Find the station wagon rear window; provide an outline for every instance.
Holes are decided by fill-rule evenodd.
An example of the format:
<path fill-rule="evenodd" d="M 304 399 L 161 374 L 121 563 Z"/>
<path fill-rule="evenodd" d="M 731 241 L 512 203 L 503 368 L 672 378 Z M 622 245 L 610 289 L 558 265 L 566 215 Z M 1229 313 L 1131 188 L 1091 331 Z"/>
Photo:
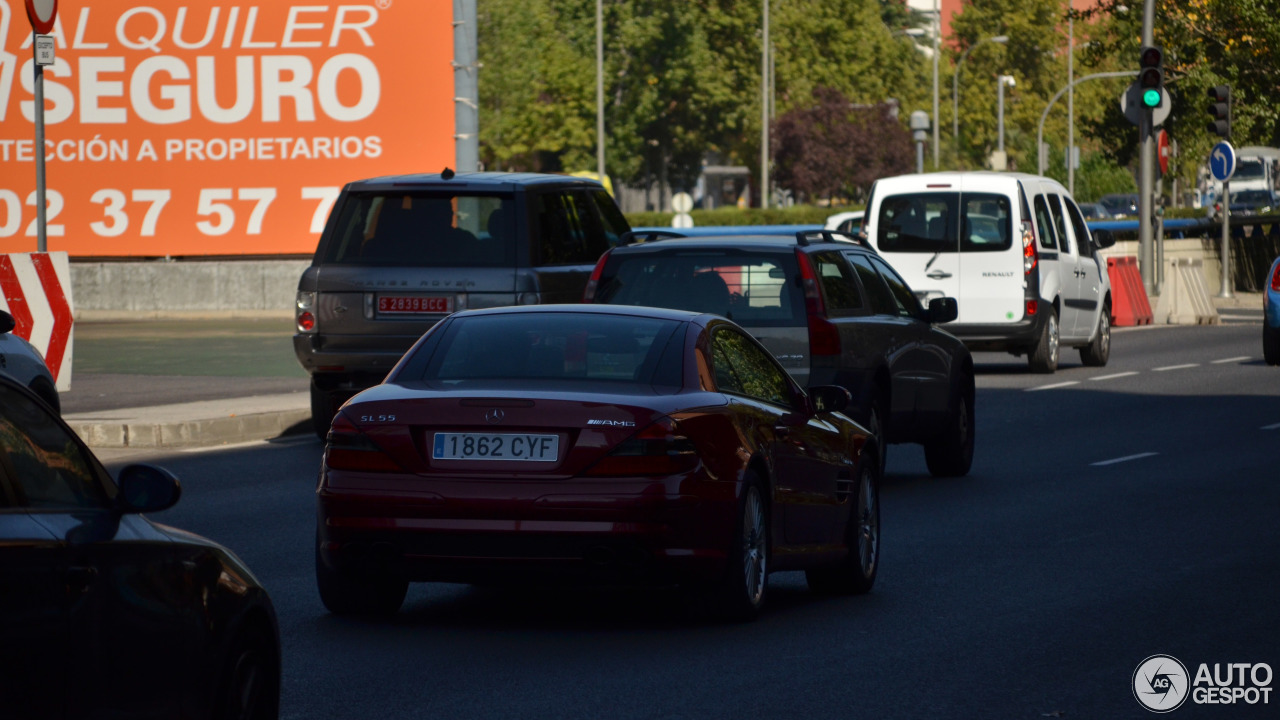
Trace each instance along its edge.
<path fill-rule="evenodd" d="M 799 276 L 794 251 L 753 251 L 708 248 L 612 256 L 604 269 L 595 301 L 606 304 L 662 307 L 725 316 L 746 327 L 787 327 L 805 324 L 804 299 L 799 284 L 787 280 Z"/>
<path fill-rule="evenodd" d="M 1005 195 L 989 193 L 930 192 L 893 195 L 883 198 L 876 224 L 878 249 L 883 252 L 912 252 L 919 253 L 1004 251 L 1012 246 L 1011 200 Z"/>
<path fill-rule="evenodd" d="M 512 194 L 459 195 L 450 193 L 405 192 L 351 194 L 340 210 L 334 234 L 328 241 L 323 260 L 328 263 L 372 265 L 424 265 L 450 267 L 509 267 L 515 264 L 515 203 Z"/>

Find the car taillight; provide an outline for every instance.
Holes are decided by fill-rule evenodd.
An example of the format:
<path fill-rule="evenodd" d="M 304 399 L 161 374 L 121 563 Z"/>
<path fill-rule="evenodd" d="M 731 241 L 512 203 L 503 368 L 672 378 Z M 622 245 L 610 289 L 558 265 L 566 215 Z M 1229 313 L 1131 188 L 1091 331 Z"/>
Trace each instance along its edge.
<path fill-rule="evenodd" d="M 1274 291 L 1280 292 L 1280 263 L 1278 263 L 1270 281 L 1270 288 Z"/>
<path fill-rule="evenodd" d="M 296 325 L 298 330 L 304 332 L 312 332 L 315 328 L 316 322 L 314 314 L 310 311 L 314 308 L 316 300 L 316 293 L 299 291 L 296 297 Z"/>
<path fill-rule="evenodd" d="M 841 345 L 838 328 L 826 318 L 825 308 L 818 283 L 816 272 L 808 255 L 797 249 L 796 254 L 805 301 L 811 356 L 841 355 Z"/>
<path fill-rule="evenodd" d="M 697 466 L 699 460 L 692 441 L 681 433 L 678 424 L 669 417 L 663 417 L 640 431 L 622 443 L 588 470 L 586 474 L 592 476 L 664 476 L 687 471 Z"/>
<path fill-rule="evenodd" d="M 326 439 L 324 458 L 325 465 L 332 469 L 368 472 L 404 472 L 399 464 L 382 450 L 343 415 L 339 413 L 335 418 Z"/>
<path fill-rule="evenodd" d="M 1024 265 L 1024 274 L 1029 274 L 1036 268 L 1038 256 L 1036 248 L 1036 239 L 1032 222 L 1028 220 L 1024 220 L 1022 224 L 1022 234 Z"/>
<path fill-rule="evenodd" d="M 593 269 L 585 288 L 582 303 L 593 303 L 600 279 L 602 275 L 604 267 L 609 257 L 610 251 L 606 251 L 600 258 Z"/>

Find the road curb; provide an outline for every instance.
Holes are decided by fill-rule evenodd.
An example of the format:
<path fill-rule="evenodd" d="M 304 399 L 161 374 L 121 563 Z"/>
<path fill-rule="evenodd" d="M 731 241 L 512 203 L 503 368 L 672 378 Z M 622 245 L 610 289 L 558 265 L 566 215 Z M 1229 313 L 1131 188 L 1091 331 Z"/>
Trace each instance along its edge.
<path fill-rule="evenodd" d="M 310 409 L 306 395 L 295 393 L 286 395 L 228 399 L 143 408 L 102 411 L 64 417 L 64 421 L 92 448 L 177 448 L 219 445 L 268 439 L 310 430 Z"/>

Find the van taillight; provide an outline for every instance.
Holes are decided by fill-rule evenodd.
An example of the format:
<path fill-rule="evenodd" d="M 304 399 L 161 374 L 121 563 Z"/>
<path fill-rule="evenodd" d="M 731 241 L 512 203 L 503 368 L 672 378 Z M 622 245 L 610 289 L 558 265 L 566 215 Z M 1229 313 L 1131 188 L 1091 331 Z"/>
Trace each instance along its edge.
<path fill-rule="evenodd" d="M 679 425 L 669 417 L 662 417 L 621 443 L 586 472 L 590 476 L 663 476 L 687 471 L 696 467 L 699 460 L 692 441 L 680 431 Z"/>
<path fill-rule="evenodd" d="M 598 260 L 590 276 L 585 288 L 582 300 L 583 303 L 593 303 L 600 279 L 602 275 L 604 267 L 609 257 L 611 251 L 606 251 Z"/>
<path fill-rule="evenodd" d="M 335 418 L 326 439 L 324 454 L 324 464 L 332 469 L 372 472 L 404 472 L 399 464 L 382 450 L 340 412 Z"/>
<path fill-rule="evenodd" d="M 841 345 L 838 328 L 827 319 L 815 269 L 808 255 L 797 249 L 796 254 L 804 295 L 811 356 L 841 355 Z"/>
<path fill-rule="evenodd" d="M 1036 267 L 1038 257 L 1036 247 L 1036 239 L 1032 222 L 1025 219 L 1022 223 L 1022 235 L 1024 262 L 1024 274 L 1030 274 Z"/>
<path fill-rule="evenodd" d="M 1280 263 L 1278 263 L 1270 281 L 1270 288 L 1274 291 L 1280 292 Z"/>

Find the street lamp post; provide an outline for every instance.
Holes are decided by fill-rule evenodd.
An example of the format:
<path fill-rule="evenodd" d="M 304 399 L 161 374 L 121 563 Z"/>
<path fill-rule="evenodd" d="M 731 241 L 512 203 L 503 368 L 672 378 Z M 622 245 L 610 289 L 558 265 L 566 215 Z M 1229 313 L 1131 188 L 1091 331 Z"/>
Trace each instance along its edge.
<path fill-rule="evenodd" d="M 933 62 L 932 124 L 933 156 L 934 171 L 939 169 L 940 156 L 939 127 L 939 66 L 941 22 L 940 0 L 934 0 Z"/>
<path fill-rule="evenodd" d="M 1016 84 L 1015 77 L 1008 75 L 1000 75 L 998 78 L 998 151 L 1003 155 L 1005 151 L 1005 133 L 1004 110 L 1004 89 L 1006 85 L 1013 88 Z"/>
<path fill-rule="evenodd" d="M 959 154 L 958 125 L 958 79 L 961 68 L 970 53 L 980 45 L 986 42 L 991 42 L 1003 44 L 1008 42 L 1008 36 L 1000 35 L 982 39 L 972 45 L 964 51 L 958 61 L 953 76 L 953 140 L 957 154 Z"/>
<path fill-rule="evenodd" d="M 597 107 L 597 179 L 603 184 L 605 177 L 605 142 L 604 135 L 605 129 L 604 114 L 603 73 L 603 17 L 602 6 L 603 0 L 597 0 L 596 5 L 596 73 Z"/>
<path fill-rule="evenodd" d="M 761 184 L 760 195 L 761 201 L 760 208 L 766 208 L 769 204 L 769 104 L 768 100 L 769 82 L 769 47 L 770 43 L 769 30 L 769 10 L 770 0 L 764 0 L 762 4 L 763 8 L 762 49 L 762 84 L 761 89 L 762 111 L 761 158 Z"/>

